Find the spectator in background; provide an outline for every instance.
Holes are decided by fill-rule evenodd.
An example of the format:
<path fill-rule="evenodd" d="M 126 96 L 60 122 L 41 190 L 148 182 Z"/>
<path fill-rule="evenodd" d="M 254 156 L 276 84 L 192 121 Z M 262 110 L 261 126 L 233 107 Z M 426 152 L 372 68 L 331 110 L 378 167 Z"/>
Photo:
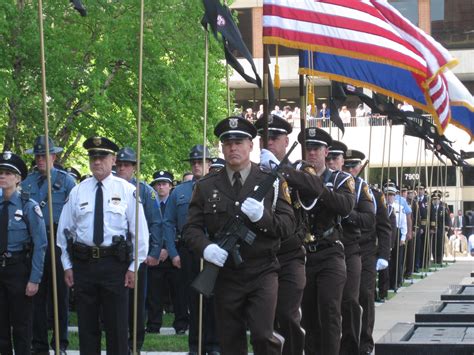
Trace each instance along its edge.
<path fill-rule="evenodd" d="M 345 106 L 342 106 L 340 112 L 339 110 L 339 115 L 342 121 L 345 126 L 350 125 L 351 121 L 351 114 L 349 110 L 348 111 L 347 106 L 343 105 Z"/>
<path fill-rule="evenodd" d="M 279 106 L 277 105 L 276 104 L 274 110 L 271 111 L 271 114 L 276 114 L 274 115 L 282 116 L 282 111 L 281 111 Z"/>
<path fill-rule="evenodd" d="M 291 111 L 291 107 L 289 106 L 284 106 L 284 110 L 282 116 L 284 118 L 288 121 L 292 120 L 293 116 L 293 112 Z"/>
<path fill-rule="evenodd" d="M 299 120 L 300 118 L 300 109 L 299 107 L 295 107 L 293 111 L 293 119 L 295 120 Z"/>
<path fill-rule="evenodd" d="M 193 175 L 192 172 L 185 172 L 183 175 L 182 182 L 185 182 L 193 179 Z"/>
<path fill-rule="evenodd" d="M 244 118 L 249 121 L 252 122 L 255 120 L 255 116 L 253 112 L 252 108 L 247 108 L 246 111 Z"/>
<path fill-rule="evenodd" d="M 400 109 L 401 111 L 410 112 L 414 112 L 414 110 L 413 106 L 408 103 L 409 102 L 403 101 L 403 105 L 401 105 Z"/>
<path fill-rule="evenodd" d="M 329 119 L 330 117 L 330 109 L 328 108 L 327 107 L 326 103 L 322 103 L 322 108 L 319 112 L 319 113 L 318 117 L 322 118 L 326 118 Z"/>
<path fill-rule="evenodd" d="M 361 104 L 359 104 L 356 110 L 356 124 L 359 126 L 367 126 L 368 124 L 368 119 L 369 113 L 366 107 L 362 102 Z"/>
<path fill-rule="evenodd" d="M 262 117 L 264 112 L 263 104 L 260 104 L 259 108 L 259 112 L 258 110 L 256 117 L 258 119 Z"/>

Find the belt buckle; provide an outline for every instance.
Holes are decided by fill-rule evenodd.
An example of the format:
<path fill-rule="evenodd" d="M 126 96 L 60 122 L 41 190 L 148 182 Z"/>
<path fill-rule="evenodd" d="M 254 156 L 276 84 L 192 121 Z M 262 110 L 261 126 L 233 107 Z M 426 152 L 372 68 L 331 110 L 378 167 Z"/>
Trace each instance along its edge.
<path fill-rule="evenodd" d="M 40 207 L 43 208 L 46 206 L 46 202 L 45 201 L 41 201 L 39 204 Z"/>
<path fill-rule="evenodd" d="M 93 247 L 92 248 L 92 258 L 95 259 L 99 259 L 100 257 L 100 251 L 99 247 L 95 246 Z"/>
<path fill-rule="evenodd" d="M 317 251 L 317 249 L 318 249 L 316 244 L 309 244 L 308 246 L 308 250 L 313 253 Z"/>

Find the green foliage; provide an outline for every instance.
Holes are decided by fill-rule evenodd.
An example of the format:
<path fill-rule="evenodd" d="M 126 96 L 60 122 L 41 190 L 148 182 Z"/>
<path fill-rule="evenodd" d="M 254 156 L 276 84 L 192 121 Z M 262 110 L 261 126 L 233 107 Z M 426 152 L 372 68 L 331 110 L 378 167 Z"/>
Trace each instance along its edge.
<path fill-rule="evenodd" d="M 43 2 L 49 129 L 50 134 L 58 145 L 65 147 L 65 152 L 60 158 L 64 165 L 79 166 L 84 173 L 88 170 L 82 142 L 85 138 L 94 134 L 104 135 L 114 140 L 121 146 L 137 147 L 138 78 L 140 1 L 131 0 L 82 0 L 88 11 L 88 17 L 81 17 L 71 6 L 68 0 Z M 200 24 L 203 11 L 200 1 L 159 0 L 145 2 L 142 125 L 142 173 L 148 177 L 157 169 L 166 169 L 177 172 L 189 169 L 183 161 L 192 145 L 202 143 L 204 86 L 204 43 L 205 33 Z M 25 0 L 5 0 L 0 2 L 0 83 L 0 134 L 4 137 L 3 146 L 21 154 L 32 145 L 35 136 L 44 132 L 42 105 L 39 31 L 37 2 Z M 226 115 L 224 71 L 221 61 L 223 54 L 220 44 L 210 39 L 209 74 L 208 139 L 215 142 L 212 130 L 215 123 Z"/>

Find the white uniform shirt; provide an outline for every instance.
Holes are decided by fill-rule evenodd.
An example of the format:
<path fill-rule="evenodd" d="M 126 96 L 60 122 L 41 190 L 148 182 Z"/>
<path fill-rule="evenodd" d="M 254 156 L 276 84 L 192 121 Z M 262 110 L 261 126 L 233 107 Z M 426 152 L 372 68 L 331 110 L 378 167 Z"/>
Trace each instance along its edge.
<path fill-rule="evenodd" d="M 59 222 L 57 236 L 57 244 L 62 250 L 61 260 L 64 270 L 71 269 L 72 265 L 70 257 L 67 251 L 67 241 L 63 229 L 68 229 L 76 234 L 77 238 L 75 241 L 90 246 L 95 246 L 93 241 L 95 200 L 98 180 L 92 177 L 85 180 L 71 190 L 69 197 L 62 211 Z M 131 233 L 133 245 L 135 249 L 135 234 L 136 208 L 135 187 L 128 182 L 111 174 L 102 181 L 104 208 L 104 240 L 100 247 L 112 246 L 112 236 L 127 236 L 127 230 Z M 142 206 L 139 203 L 139 212 L 138 260 L 139 264 L 145 260 L 148 253 L 149 239 L 149 232 Z M 129 266 L 129 271 L 134 271 L 134 261 Z"/>
<path fill-rule="evenodd" d="M 391 207 L 392 207 L 392 213 L 395 213 L 396 219 L 396 223 L 397 227 L 400 231 L 400 239 L 401 241 L 405 241 L 407 232 L 407 219 L 406 214 L 404 209 L 399 203 L 395 202 L 394 202 Z"/>

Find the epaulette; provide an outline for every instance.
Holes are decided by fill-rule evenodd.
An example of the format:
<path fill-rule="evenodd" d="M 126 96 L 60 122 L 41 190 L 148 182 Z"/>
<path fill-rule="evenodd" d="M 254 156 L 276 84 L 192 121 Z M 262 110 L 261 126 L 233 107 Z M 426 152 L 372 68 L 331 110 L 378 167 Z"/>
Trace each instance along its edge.
<path fill-rule="evenodd" d="M 341 171 L 334 171 L 331 177 L 332 180 L 334 185 L 335 189 L 339 189 L 346 181 L 353 178 L 351 174 Z"/>

